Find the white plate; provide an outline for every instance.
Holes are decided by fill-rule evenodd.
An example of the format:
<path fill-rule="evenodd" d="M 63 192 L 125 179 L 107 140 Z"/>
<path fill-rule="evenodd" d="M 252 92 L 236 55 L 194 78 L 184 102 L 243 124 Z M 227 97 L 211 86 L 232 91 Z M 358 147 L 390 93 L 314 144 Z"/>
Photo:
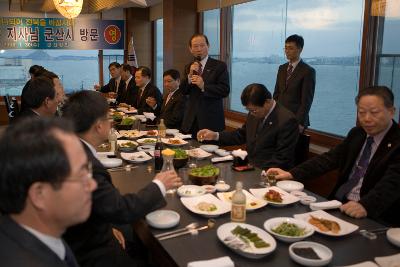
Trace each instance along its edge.
<path fill-rule="evenodd" d="M 311 217 L 311 215 L 318 218 L 328 219 L 329 220 L 335 221 L 339 224 L 340 228 L 340 231 L 336 234 L 330 231 L 326 232 L 322 231 L 317 227 L 313 225 L 312 225 L 314 228 L 316 232 L 326 235 L 333 236 L 343 236 L 351 233 L 355 231 L 359 228 L 358 226 L 347 222 L 336 217 L 322 210 L 318 210 L 312 212 L 300 214 L 295 214 L 294 217 L 301 220 L 308 222 L 308 221 Z"/>
<path fill-rule="evenodd" d="M 296 181 L 290 180 L 286 180 L 284 181 L 278 181 L 276 185 L 278 187 L 284 190 L 289 193 L 293 191 L 301 191 L 304 189 L 304 185 L 301 183 Z"/>
<path fill-rule="evenodd" d="M 194 149 L 188 150 L 187 152 L 190 157 L 193 157 L 199 159 L 204 159 L 212 155 L 212 154 L 207 152 L 200 148 L 196 148 Z"/>
<path fill-rule="evenodd" d="M 122 159 L 126 160 L 127 161 L 135 163 L 139 163 L 148 161 L 152 159 L 152 157 L 143 151 L 139 151 L 139 152 L 130 153 L 126 153 L 122 152 L 120 154 Z"/>
<path fill-rule="evenodd" d="M 188 143 L 188 142 L 182 139 L 178 138 L 161 138 L 162 142 L 165 144 L 172 146 L 182 146 Z M 178 142 L 180 143 L 171 143 L 174 141 Z"/>
<path fill-rule="evenodd" d="M 264 227 L 267 231 L 278 239 L 289 243 L 296 242 L 304 239 L 310 236 L 314 233 L 314 228 L 306 222 L 288 217 L 275 217 L 264 222 Z M 305 234 L 301 236 L 289 236 L 276 233 L 272 230 L 285 222 L 297 225 L 300 228 L 305 228 Z"/>
<path fill-rule="evenodd" d="M 131 138 L 139 138 L 145 135 L 142 131 L 134 130 L 121 130 L 119 131 L 120 137 Z"/>
<path fill-rule="evenodd" d="M 179 196 L 184 197 L 194 197 L 198 196 L 203 195 L 207 192 L 206 191 L 203 187 L 195 185 L 182 185 L 182 186 L 178 188 L 177 193 L 178 191 Z"/>
<path fill-rule="evenodd" d="M 205 189 L 206 193 L 214 193 L 216 190 L 216 186 L 212 185 L 203 185 L 202 187 Z"/>
<path fill-rule="evenodd" d="M 264 188 L 260 188 L 250 189 L 250 192 L 255 196 L 260 199 L 262 199 L 274 206 L 283 206 L 295 203 L 295 202 L 299 201 L 299 198 L 290 194 L 283 190 L 275 186 L 271 186 L 273 187 Z M 269 190 L 273 190 L 278 192 L 280 193 L 282 198 L 282 202 L 281 203 L 265 200 L 264 196 Z"/>
<path fill-rule="evenodd" d="M 180 216 L 177 212 L 170 210 L 157 210 L 146 215 L 146 220 L 149 225 L 155 228 L 164 229 L 170 228 L 175 226 L 179 223 L 180 217 Z"/>
<path fill-rule="evenodd" d="M 224 192 L 229 190 L 230 189 L 230 185 L 225 183 L 226 182 L 217 182 L 215 185 L 216 190 L 220 192 Z"/>
<path fill-rule="evenodd" d="M 399 247 L 400 247 L 400 228 L 390 228 L 386 233 L 387 239 L 393 244 Z"/>
<path fill-rule="evenodd" d="M 246 210 L 253 210 L 261 208 L 267 205 L 267 202 L 258 198 L 251 194 L 246 190 L 242 190 L 246 196 Z M 235 191 L 231 191 L 229 192 L 223 192 L 217 193 L 218 198 L 227 203 L 231 204 L 231 200 L 232 196 Z"/>
<path fill-rule="evenodd" d="M 135 146 L 138 146 L 138 143 L 134 141 L 130 140 L 117 140 L 117 145 L 120 146 L 126 143 L 131 143 L 135 144 Z M 137 147 L 133 148 L 135 149 Z M 124 146 L 123 148 L 125 148 Z"/>
<path fill-rule="evenodd" d="M 220 241 L 226 245 L 234 251 L 243 256 L 256 259 L 261 258 L 273 252 L 276 248 L 276 242 L 273 237 L 262 229 L 252 225 L 243 223 L 239 223 L 229 222 L 231 223 L 226 223 L 217 228 L 217 235 Z M 234 236 L 231 231 L 238 226 L 249 229 L 252 233 L 256 233 L 262 240 L 271 246 L 264 248 L 255 248 L 253 244 L 251 243 L 250 247 L 243 249 L 234 249 L 227 245 L 225 241 L 224 241 L 227 237 Z"/>
<path fill-rule="evenodd" d="M 147 130 L 145 131 L 141 131 L 142 133 L 148 137 L 153 137 L 153 138 L 158 136 L 158 130 Z"/>
<path fill-rule="evenodd" d="M 227 156 L 231 154 L 230 152 L 225 150 L 226 149 L 217 149 L 213 152 L 215 153 L 221 157 L 223 157 Z"/>
<path fill-rule="evenodd" d="M 104 157 L 99 159 L 102 164 L 105 168 L 112 168 L 117 167 L 122 165 L 122 160 L 118 158 L 106 158 Z"/>
<path fill-rule="evenodd" d="M 208 144 L 210 145 L 201 145 L 200 148 L 207 152 L 212 153 L 218 149 L 219 147 L 216 145 Z"/>
<path fill-rule="evenodd" d="M 230 212 L 231 208 L 231 205 L 218 199 L 218 198 L 211 194 L 206 194 L 201 196 L 195 197 L 183 197 L 180 199 L 183 205 L 188 209 L 194 213 L 205 216 L 206 217 L 214 217 Z M 213 211 L 205 211 L 201 210 L 196 206 L 201 202 L 205 202 L 210 203 L 215 205 L 217 209 Z"/>
<path fill-rule="evenodd" d="M 155 146 L 153 145 L 141 145 L 143 146 L 138 146 L 137 150 L 140 151 L 153 151 L 155 150 Z"/>
<path fill-rule="evenodd" d="M 180 132 L 179 131 L 178 129 L 166 129 L 166 134 L 169 135 L 174 135 Z"/>
<path fill-rule="evenodd" d="M 158 139 L 152 138 L 140 138 L 142 139 L 138 139 L 137 142 L 142 145 L 155 145 L 157 140 Z M 144 141 L 147 140 L 153 140 L 153 143 L 149 143 Z"/>
<path fill-rule="evenodd" d="M 137 109 L 133 108 L 128 109 L 122 111 L 125 113 L 128 114 L 134 114 L 138 112 Z"/>
<path fill-rule="evenodd" d="M 332 260 L 333 254 L 331 250 L 327 247 L 321 244 L 315 242 L 311 242 L 303 241 L 302 242 L 298 242 L 291 245 L 290 244 L 289 250 L 289 254 L 292 259 L 296 262 L 302 265 L 307 266 L 322 266 L 326 265 Z M 294 253 L 293 248 L 312 248 L 315 252 L 321 259 L 309 259 L 298 255 Z"/>

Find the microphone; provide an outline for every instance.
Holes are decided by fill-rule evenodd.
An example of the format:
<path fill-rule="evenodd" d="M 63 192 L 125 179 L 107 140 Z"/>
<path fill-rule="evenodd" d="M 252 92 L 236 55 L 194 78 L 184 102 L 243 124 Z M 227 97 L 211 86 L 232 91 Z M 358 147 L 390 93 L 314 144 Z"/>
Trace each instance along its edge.
<path fill-rule="evenodd" d="M 201 59 L 201 56 L 196 56 L 195 58 L 195 62 L 199 62 L 197 63 L 202 64 L 200 63 Z M 199 75 L 199 73 L 200 72 L 193 70 L 192 74 L 195 75 Z"/>

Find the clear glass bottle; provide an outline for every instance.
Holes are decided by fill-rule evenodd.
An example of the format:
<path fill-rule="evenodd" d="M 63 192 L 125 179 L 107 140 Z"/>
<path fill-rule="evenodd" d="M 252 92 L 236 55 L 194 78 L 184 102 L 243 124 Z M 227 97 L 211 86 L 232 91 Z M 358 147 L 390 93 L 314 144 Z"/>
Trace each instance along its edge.
<path fill-rule="evenodd" d="M 245 222 L 246 218 L 246 196 L 243 192 L 242 188 L 243 188 L 242 182 L 238 181 L 236 184 L 236 189 L 232 196 L 231 220 L 231 221 L 238 222 Z"/>
<path fill-rule="evenodd" d="M 159 134 L 161 138 L 165 138 L 166 136 L 166 127 L 164 123 L 164 119 L 160 119 L 160 122 L 158 126 L 158 134 Z"/>
<path fill-rule="evenodd" d="M 162 151 L 163 161 L 163 165 L 161 171 L 161 172 L 170 171 L 172 170 L 175 171 L 175 169 L 173 165 L 173 160 L 176 152 L 170 149 L 165 149 Z M 167 194 L 174 194 L 176 191 L 176 189 L 169 189 L 168 191 L 167 189 Z"/>
<path fill-rule="evenodd" d="M 114 152 L 115 154 L 117 147 L 117 139 L 116 130 L 113 128 L 111 128 L 110 131 L 108 138 L 109 139 L 110 147 L 110 152 Z"/>

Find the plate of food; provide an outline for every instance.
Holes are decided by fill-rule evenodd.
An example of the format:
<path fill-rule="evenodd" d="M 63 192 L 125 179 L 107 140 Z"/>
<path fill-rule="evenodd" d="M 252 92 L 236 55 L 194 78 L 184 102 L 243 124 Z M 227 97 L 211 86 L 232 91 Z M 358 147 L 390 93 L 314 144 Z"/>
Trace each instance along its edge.
<path fill-rule="evenodd" d="M 206 191 L 203 187 L 195 185 L 181 185 L 177 190 L 179 196 L 184 197 L 194 197 L 198 196 L 203 195 L 207 192 Z"/>
<path fill-rule="evenodd" d="M 223 214 L 230 212 L 232 206 L 227 203 L 222 201 L 213 195 L 211 194 L 206 194 L 201 196 L 193 197 L 183 197 L 180 199 L 183 205 L 192 212 L 206 217 L 216 217 Z"/>
<path fill-rule="evenodd" d="M 189 156 L 192 157 L 199 159 L 204 159 L 211 156 L 212 154 L 207 152 L 200 148 L 194 148 L 196 149 L 192 149 L 187 151 Z"/>
<path fill-rule="evenodd" d="M 145 135 L 149 137 L 154 137 L 158 136 L 158 130 L 147 130 L 149 131 L 144 131 Z"/>
<path fill-rule="evenodd" d="M 358 226 L 347 222 L 332 215 L 322 210 L 318 210 L 312 212 L 300 214 L 296 214 L 293 216 L 297 219 L 305 221 L 313 226 L 316 232 L 326 235 L 333 236 L 341 236 L 349 234 L 355 231 L 359 228 Z"/>
<path fill-rule="evenodd" d="M 125 152 L 120 153 L 122 159 L 126 160 L 127 161 L 135 163 L 139 163 L 148 161 L 152 159 L 152 157 L 145 152 L 143 151 L 138 151 L 140 152 L 128 153 L 123 153 Z"/>
<path fill-rule="evenodd" d="M 275 186 L 271 186 L 273 187 L 261 188 L 256 188 L 250 189 L 250 192 L 255 196 L 260 199 L 266 200 L 269 203 L 274 206 L 283 206 L 295 203 L 295 202 L 299 201 L 299 198 L 295 196 L 290 194 L 283 190 Z"/>
<path fill-rule="evenodd" d="M 130 152 L 135 150 L 137 148 L 138 144 L 138 143 L 134 141 L 124 140 L 117 140 L 117 144 L 120 151 L 126 152 Z"/>
<path fill-rule="evenodd" d="M 119 131 L 120 137 L 131 139 L 134 139 L 139 138 L 145 135 L 143 132 L 136 130 L 121 130 Z"/>
<path fill-rule="evenodd" d="M 302 265 L 307 266 L 324 266 L 329 264 L 332 259 L 333 255 L 332 251 L 327 247 L 321 244 L 314 242 L 303 241 L 301 242 L 293 243 L 289 248 L 289 254 L 292 259 L 296 262 Z"/>
<path fill-rule="evenodd" d="M 242 190 L 246 196 L 246 210 L 250 211 L 253 210 L 261 208 L 267 205 L 267 201 L 260 199 L 251 194 L 246 190 Z M 217 193 L 218 198 L 219 198 L 223 201 L 227 202 L 227 203 L 231 204 L 232 196 L 235 191 L 231 191 L 229 192 L 221 192 Z"/>
<path fill-rule="evenodd" d="M 182 139 L 178 138 L 163 138 L 161 139 L 163 143 L 171 146 L 181 146 L 187 144 L 188 142 Z"/>
<path fill-rule="evenodd" d="M 256 259 L 261 258 L 273 252 L 276 248 L 276 242 L 272 236 L 262 229 L 252 225 L 243 223 L 237 223 L 232 222 L 221 225 L 217 230 L 217 235 L 220 241 L 228 247 L 237 253 L 245 257 L 250 258 Z"/>
<path fill-rule="evenodd" d="M 153 138 L 140 138 L 142 139 L 138 139 L 137 142 L 142 145 L 155 145 L 157 141 L 157 139 Z"/>
<path fill-rule="evenodd" d="M 273 235 L 278 239 L 282 241 L 290 243 L 299 241 L 304 239 L 310 236 L 314 233 L 314 228 L 305 221 L 292 218 L 288 217 L 275 217 L 264 222 L 264 227 L 269 233 Z"/>

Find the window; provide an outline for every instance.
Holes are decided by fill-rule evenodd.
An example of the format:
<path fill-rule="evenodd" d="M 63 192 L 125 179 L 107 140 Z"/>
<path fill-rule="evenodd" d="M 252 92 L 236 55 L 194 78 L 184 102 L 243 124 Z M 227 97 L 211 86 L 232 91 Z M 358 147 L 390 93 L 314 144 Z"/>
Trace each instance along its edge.
<path fill-rule="evenodd" d="M 232 68 L 231 72 L 232 80 L 232 93 L 230 103 L 230 108 L 236 111 L 245 112 L 240 102 L 240 94 L 246 85 L 256 82 L 265 84 L 272 94 L 274 89 L 278 67 L 286 61 L 283 49 L 286 37 L 293 34 L 298 34 L 304 37 L 305 43 L 301 58 L 316 69 L 316 86 L 314 99 L 310 114 L 311 128 L 320 131 L 343 136 L 355 125 L 356 117 L 356 108 L 353 100 L 358 91 L 362 25 L 364 1 L 360 0 L 327 1 L 321 0 L 312 1 L 304 0 L 275 0 L 273 1 L 256 1 L 234 6 L 233 11 L 233 35 Z"/>
<path fill-rule="evenodd" d="M 109 64 L 113 62 L 117 62 L 122 65 L 124 62 L 124 50 L 103 50 L 103 81 L 106 85 L 111 78 L 108 67 L 109 67 Z"/>
<path fill-rule="evenodd" d="M 64 86 L 66 94 L 83 89 L 92 89 L 94 84 L 98 81 L 98 50 L 3 50 L 0 54 L 0 95 L 20 95 L 23 87 L 30 77 L 28 72 L 31 65 L 40 65 L 49 70 L 57 74 L 60 78 Z"/>
<path fill-rule="evenodd" d="M 209 55 L 214 58 L 219 59 L 220 53 L 220 11 L 219 9 L 215 9 L 213 10 L 205 11 L 203 14 L 203 20 L 204 22 L 203 27 L 203 31 L 205 35 L 206 35 L 208 39 L 210 44 Z"/>
<path fill-rule="evenodd" d="M 156 55 L 155 69 L 154 74 L 155 72 L 155 81 L 156 85 L 160 90 L 162 93 L 163 89 L 163 19 L 157 19 L 156 22 L 155 38 L 156 46 L 155 57 Z"/>

